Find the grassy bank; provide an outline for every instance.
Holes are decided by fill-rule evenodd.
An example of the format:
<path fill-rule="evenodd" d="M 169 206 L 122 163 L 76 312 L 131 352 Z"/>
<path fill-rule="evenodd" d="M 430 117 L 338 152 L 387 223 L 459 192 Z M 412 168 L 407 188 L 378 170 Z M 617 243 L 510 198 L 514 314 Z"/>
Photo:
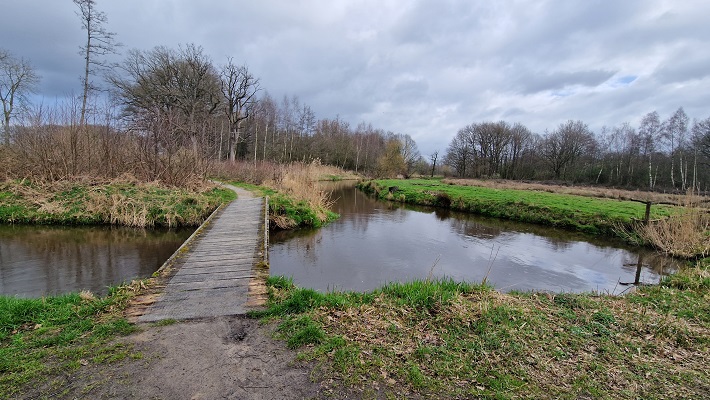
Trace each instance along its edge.
<path fill-rule="evenodd" d="M 645 205 L 639 202 L 614 200 L 565 194 L 523 190 L 451 185 L 437 180 L 378 180 L 359 183 L 359 188 L 381 199 L 423 205 L 447 207 L 456 210 L 494 217 L 571 229 L 593 234 L 618 235 L 620 227 L 631 228 L 633 221 L 643 219 L 645 212 Z M 651 218 L 663 217 L 672 213 L 672 206 L 657 205 L 652 207 Z"/>
<path fill-rule="evenodd" d="M 235 197 L 232 191 L 207 184 L 193 189 L 186 189 L 167 187 L 152 183 L 129 182 L 117 181 L 100 183 L 67 181 L 41 184 L 27 181 L 7 181 L 0 183 L 0 223 L 82 225 L 97 224 L 109 224 L 139 227 L 164 226 L 170 227 L 199 225 L 218 205 Z"/>
<path fill-rule="evenodd" d="M 89 293 L 74 294 L 36 299 L 22 299 L 11 297 L 0 297 L 0 398 L 14 398 L 22 394 L 29 385 L 49 398 L 61 396 L 65 386 L 71 383 L 66 381 L 66 376 L 81 368 L 119 361 L 125 358 L 140 358 L 141 355 L 122 345 L 109 342 L 113 337 L 132 333 L 136 329 L 119 314 L 128 301 L 141 286 L 137 284 L 113 288 L 106 297 L 97 298 Z"/>
<path fill-rule="evenodd" d="M 329 222 L 338 218 L 338 214 L 331 211 L 324 206 L 314 206 L 306 200 L 299 200 L 293 197 L 268 187 L 249 184 L 241 182 L 228 182 L 230 184 L 250 190 L 260 195 L 269 197 L 269 212 L 270 224 L 281 229 L 291 229 L 301 227 L 307 227 L 318 228 Z"/>
<path fill-rule="evenodd" d="M 707 398 L 710 394 L 710 376 L 706 368 L 710 363 L 710 273 L 707 262 L 668 278 L 659 286 L 642 288 L 624 297 L 602 296 L 589 294 L 499 293 L 486 286 L 444 281 L 392 284 L 371 293 L 341 293 L 321 294 L 311 290 L 294 288 L 290 281 L 279 277 L 270 279 L 270 310 L 264 313 L 280 320 L 278 335 L 291 347 L 300 349 L 300 358 L 318 364 L 318 376 L 336 392 L 344 389 L 361 391 L 364 398 L 409 398 L 417 396 L 436 398 L 612 398 L 616 399 Z"/>

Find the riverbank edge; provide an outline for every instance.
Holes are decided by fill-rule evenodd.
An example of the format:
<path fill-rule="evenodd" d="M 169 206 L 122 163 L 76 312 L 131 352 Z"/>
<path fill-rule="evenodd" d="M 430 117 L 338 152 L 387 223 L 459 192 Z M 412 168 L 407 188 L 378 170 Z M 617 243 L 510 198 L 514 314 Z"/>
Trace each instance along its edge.
<path fill-rule="evenodd" d="M 457 211 L 527 223 L 551 226 L 596 235 L 603 235 L 622 239 L 638 241 L 633 232 L 638 222 L 628 218 L 590 213 L 586 213 L 580 208 L 571 216 L 564 210 L 557 209 L 554 204 L 548 203 L 531 204 L 522 200 L 514 202 L 477 198 L 452 194 L 452 188 L 463 190 L 475 187 L 446 184 L 442 184 L 430 189 L 413 187 L 420 182 L 435 184 L 439 182 L 435 180 L 367 180 L 357 183 L 358 189 L 379 199 L 417 205 L 440 207 Z M 474 188 L 492 193 L 499 192 L 520 192 L 520 190 L 506 189 Z M 584 198 L 580 196 L 546 193 L 549 197 L 569 198 Z M 617 202 L 617 200 L 597 199 L 601 201 Z M 397 185 L 385 184 L 391 182 L 402 182 Z"/>
<path fill-rule="evenodd" d="M 204 185 L 191 189 L 170 187 L 154 183 L 124 181 L 104 182 L 63 181 L 40 185 L 23 180 L 0 182 L 0 223 L 5 224 L 76 226 L 109 225 L 143 228 L 158 227 L 180 227 L 199 226 L 217 207 L 236 198 L 233 191 L 218 186 Z"/>
<path fill-rule="evenodd" d="M 315 375 L 334 394 L 344 389 L 360 392 L 363 398 L 578 398 L 704 398 L 710 395 L 710 379 L 706 367 L 710 361 L 710 260 L 704 259 L 653 286 L 642 286 L 624 296 L 595 293 L 578 294 L 534 292 L 500 293 L 485 285 L 439 280 L 392 284 L 368 293 L 340 292 L 323 294 L 310 289 L 296 288 L 288 278 L 270 277 L 268 311 L 253 315 L 278 323 L 277 337 L 299 352 L 299 360 L 318 364 Z"/>

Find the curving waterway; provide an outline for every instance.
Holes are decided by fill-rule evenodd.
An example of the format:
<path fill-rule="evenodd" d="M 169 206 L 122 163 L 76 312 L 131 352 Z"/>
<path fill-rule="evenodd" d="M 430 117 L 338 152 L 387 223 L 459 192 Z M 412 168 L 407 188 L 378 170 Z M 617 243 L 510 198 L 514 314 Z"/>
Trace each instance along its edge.
<path fill-rule="evenodd" d="M 341 214 L 341 218 L 321 229 L 271 232 L 269 253 L 271 274 L 291 276 L 297 285 L 323 291 L 351 290 L 360 291 L 372 290 L 389 282 L 442 277 L 449 277 L 459 281 L 480 282 L 485 279 L 500 291 L 522 290 L 541 290 L 557 292 L 578 292 L 595 291 L 619 294 L 627 290 L 631 283 L 657 283 L 662 275 L 673 272 L 677 267 L 676 262 L 647 249 L 632 248 L 616 240 L 598 238 L 551 228 L 481 217 L 434 208 L 406 206 L 372 199 L 355 188 L 353 182 L 339 182 L 323 187 L 331 192 L 335 211 Z"/>
<path fill-rule="evenodd" d="M 159 229 L 149 230 L 120 227 L 76 227 L 0 225 L 0 294 L 22 297 L 36 297 L 88 290 L 98 294 L 106 294 L 109 286 L 151 276 L 190 235 L 194 229 L 167 230 Z"/>

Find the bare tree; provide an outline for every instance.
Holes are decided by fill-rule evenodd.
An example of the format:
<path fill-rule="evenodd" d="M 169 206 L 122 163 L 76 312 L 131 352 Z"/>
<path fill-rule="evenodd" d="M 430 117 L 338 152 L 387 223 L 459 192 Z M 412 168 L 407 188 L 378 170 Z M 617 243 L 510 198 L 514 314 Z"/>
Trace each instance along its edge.
<path fill-rule="evenodd" d="M 401 143 L 401 154 L 406 166 L 406 174 L 409 175 L 417 161 L 419 160 L 421 156 L 418 150 L 416 143 L 412 137 L 407 134 L 402 135 L 397 135 Z"/>
<path fill-rule="evenodd" d="M 466 176 L 467 169 L 473 157 L 473 152 L 467 139 L 467 130 L 465 128 L 458 131 L 456 135 L 452 139 L 448 147 L 444 158 L 444 162 L 456 170 L 457 173 L 461 178 Z"/>
<path fill-rule="evenodd" d="M 508 166 L 508 171 L 505 178 L 509 178 L 516 179 L 517 175 L 517 168 L 523 153 L 526 149 L 530 147 L 532 140 L 532 134 L 529 129 L 520 123 L 516 123 L 511 127 L 509 147 L 507 156 Z"/>
<path fill-rule="evenodd" d="M 692 130 L 693 144 L 695 149 L 703 155 L 705 159 L 704 163 L 710 166 L 710 117 L 699 121 L 695 119 Z"/>
<path fill-rule="evenodd" d="M 115 42 L 115 33 L 107 31 L 104 25 L 108 22 L 105 14 L 95 8 L 95 0 L 73 0 L 74 4 L 79 8 L 77 14 L 81 19 L 82 23 L 82 27 L 86 32 L 86 42 L 81 48 L 81 53 L 84 57 L 85 65 L 84 73 L 81 79 L 83 88 L 82 97 L 82 104 L 80 118 L 80 124 L 84 126 L 86 118 L 87 101 L 90 91 L 97 89 L 90 80 L 90 76 L 96 71 L 96 68 L 107 68 L 106 61 L 99 58 L 109 54 L 115 54 L 117 49 L 122 44 Z"/>
<path fill-rule="evenodd" d="M 653 154 L 657 150 L 658 144 L 662 134 L 662 126 L 659 115 L 655 110 L 645 115 L 641 121 L 639 129 L 639 134 L 641 137 L 641 142 L 642 154 L 648 159 L 648 174 L 649 190 L 654 189 L 656 178 L 655 180 L 652 168 Z"/>
<path fill-rule="evenodd" d="M 214 118 L 219 112 L 223 97 L 220 91 L 219 75 L 201 47 L 189 44 L 176 51 L 161 46 L 149 51 L 132 50 L 122 65 L 122 74 L 111 77 L 119 99 L 124 108 L 124 114 L 132 128 L 150 139 L 152 154 L 150 164 L 153 168 L 153 179 L 159 179 L 163 175 L 169 175 L 168 179 L 175 179 L 173 172 L 179 171 L 178 165 L 173 162 L 178 151 L 191 147 L 193 163 L 185 167 L 202 175 L 215 155 L 210 135 L 216 131 L 212 125 Z M 166 167 L 160 167 L 159 163 L 164 163 Z"/>
<path fill-rule="evenodd" d="M 27 96 L 35 91 L 40 79 L 33 67 L 28 61 L 22 58 L 18 59 L 5 50 L 0 49 L 0 100 L 3 106 L 3 119 L 4 141 L 5 145 L 10 145 L 10 121 L 15 111 L 16 105 L 22 105 L 26 104 L 28 100 Z"/>
<path fill-rule="evenodd" d="M 249 117 L 248 111 L 250 107 L 256 100 L 255 96 L 259 89 L 259 80 L 250 73 L 246 66 L 238 66 L 234 64 L 232 58 L 229 58 L 227 63 L 222 69 L 220 74 L 221 78 L 221 90 L 226 102 L 225 110 L 229 123 L 229 136 L 228 140 L 229 160 L 233 162 L 236 160 L 236 151 L 239 143 L 242 126 L 242 121 Z"/>
<path fill-rule="evenodd" d="M 676 188 L 675 171 L 675 158 L 677 153 L 680 154 L 680 170 L 682 189 L 685 190 L 686 182 L 686 176 L 684 173 L 684 156 L 682 146 L 683 146 L 688 129 L 689 119 L 681 106 L 666 122 L 664 125 L 664 135 L 670 146 L 671 168 L 670 174 L 672 186 Z"/>
<path fill-rule="evenodd" d="M 698 163 L 705 166 L 710 166 L 710 116 L 709 118 L 700 121 L 695 120 L 691 131 L 692 137 L 692 146 L 694 155 L 693 170 L 693 189 L 698 191 L 699 187 L 698 177 L 699 173 L 698 168 Z"/>
<path fill-rule="evenodd" d="M 431 177 L 433 177 L 435 172 L 436 167 L 436 163 L 438 159 L 439 153 L 439 151 L 437 150 L 430 155 L 430 160 L 432 164 L 431 175 Z"/>
<path fill-rule="evenodd" d="M 567 167 L 578 157 L 583 154 L 584 150 L 589 146 L 593 144 L 594 139 L 586 124 L 581 121 L 574 121 L 570 120 L 565 123 L 560 124 L 558 128 L 546 137 L 542 142 L 541 155 L 549 164 L 556 179 L 563 177 L 563 173 Z"/>

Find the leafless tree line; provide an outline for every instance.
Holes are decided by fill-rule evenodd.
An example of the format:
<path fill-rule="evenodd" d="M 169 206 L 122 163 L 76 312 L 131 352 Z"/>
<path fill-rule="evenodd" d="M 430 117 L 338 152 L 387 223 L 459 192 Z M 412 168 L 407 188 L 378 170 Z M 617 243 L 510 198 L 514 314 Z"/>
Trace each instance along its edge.
<path fill-rule="evenodd" d="M 196 177 L 205 178 L 214 162 L 282 162 L 319 160 L 324 163 L 371 174 L 384 175 L 408 175 L 422 159 L 411 136 L 377 130 L 364 122 L 354 128 L 340 118 L 318 120 L 312 109 L 294 96 L 277 101 L 260 88 L 260 82 L 245 65 L 238 65 L 230 58 L 223 66 L 215 66 L 199 46 L 190 44 L 173 49 L 160 46 L 148 51 L 130 50 L 123 62 L 106 77 L 112 96 L 102 105 L 98 97 L 90 90 L 77 99 L 70 99 L 53 107 L 27 105 L 25 113 L 14 113 L 15 124 L 4 123 L 6 144 L 0 151 L 7 162 L 0 170 L 7 177 L 28 177 L 53 180 L 84 176 L 114 177 L 126 173 L 143 180 L 160 180 L 170 184 L 183 185 Z"/>
<path fill-rule="evenodd" d="M 561 124 L 551 132 L 541 135 L 533 133 L 521 124 L 510 124 L 504 121 L 474 123 L 461 129 L 451 141 L 445 155 L 445 162 L 458 176 L 479 178 L 484 177 L 533 180 L 551 180 L 647 189 L 652 190 L 707 190 L 710 182 L 710 118 L 690 121 L 682 106 L 664 121 L 656 111 L 644 115 L 637 129 L 627 122 L 617 126 L 602 128 L 600 132 L 594 133 L 581 121 L 571 120 Z"/>

